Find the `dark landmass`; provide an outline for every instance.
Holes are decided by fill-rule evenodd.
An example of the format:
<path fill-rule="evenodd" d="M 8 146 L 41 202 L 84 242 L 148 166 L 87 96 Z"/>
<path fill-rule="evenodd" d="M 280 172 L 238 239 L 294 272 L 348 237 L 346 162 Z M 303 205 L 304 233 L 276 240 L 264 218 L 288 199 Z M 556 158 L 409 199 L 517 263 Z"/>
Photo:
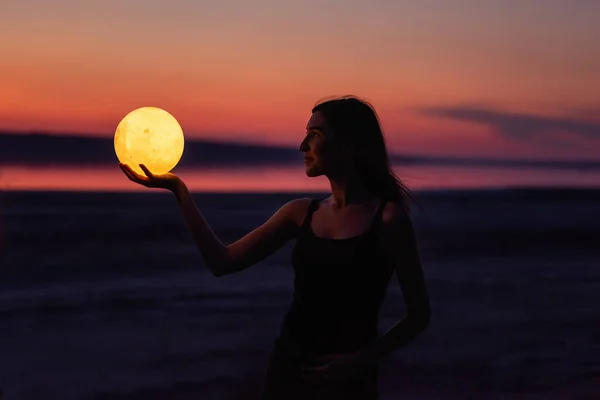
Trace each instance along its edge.
<path fill-rule="evenodd" d="M 115 163 L 115 157 L 112 137 L 94 137 L 58 135 L 40 132 L 22 133 L 0 131 L 0 165 L 22 165 L 45 166 L 75 165 L 96 166 L 111 165 Z M 192 140 L 188 139 L 179 167 L 205 167 L 291 165 L 302 165 L 302 156 L 297 148 L 244 143 L 240 142 L 223 142 L 207 140 Z M 600 161 L 584 161 L 574 160 L 566 161 L 544 160 L 500 159 L 470 157 L 466 158 L 394 154 L 390 156 L 395 165 L 419 165 L 497 167 L 515 167 L 549 169 L 600 170 Z"/>

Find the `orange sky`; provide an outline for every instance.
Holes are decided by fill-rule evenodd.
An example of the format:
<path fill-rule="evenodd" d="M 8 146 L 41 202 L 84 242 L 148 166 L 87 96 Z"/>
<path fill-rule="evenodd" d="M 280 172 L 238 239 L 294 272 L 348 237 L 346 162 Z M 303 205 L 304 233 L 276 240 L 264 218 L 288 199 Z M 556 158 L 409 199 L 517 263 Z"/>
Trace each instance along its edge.
<path fill-rule="evenodd" d="M 487 124 L 421 115 L 420 108 L 473 106 L 495 111 L 592 121 L 600 107 L 600 55 L 598 49 L 600 3 L 565 1 L 504 1 L 502 7 L 487 2 L 459 1 L 390 1 L 257 1 L 225 0 L 209 5 L 183 0 L 163 1 L 105 1 L 92 5 L 74 0 L 7 0 L 0 7 L 0 129 L 87 133 L 111 137 L 120 119 L 132 109 L 148 105 L 162 107 L 177 117 L 188 136 L 295 145 L 300 141 L 312 105 L 321 97 L 352 93 L 369 99 L 379 112 L 392 151 L 439 154 L 535 157 L 598 158 L 599 142 L 567 131 L 569 146 L 547 146 L 543 136 L 534 141 L 509 139 Z"/>

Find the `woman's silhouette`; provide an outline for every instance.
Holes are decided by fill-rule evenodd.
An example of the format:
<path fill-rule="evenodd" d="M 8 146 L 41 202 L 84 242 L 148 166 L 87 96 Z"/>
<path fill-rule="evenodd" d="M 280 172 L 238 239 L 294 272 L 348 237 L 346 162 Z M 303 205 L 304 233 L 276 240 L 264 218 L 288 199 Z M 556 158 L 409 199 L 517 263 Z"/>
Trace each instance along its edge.
<path fill-rule="evenodd" d="M 408 207 L 409 192 L 391 170 L 384 139 L 377 115 L 370 103 L 351 96 L 322 101 L 313 108 L 300 149 L 304 153 L 306 174 L 311 177 L 324 175 L 330 180 L 331 196 L 321 200 L 306 198 L 295 199 L 285 204 L 262 225 L 232 244 L 225 245 L 215 235 L 197 208 L 185 184 L 175 174 L 155 175 L 142 166 L 146 176 L 138 174 L 126 165 L 120 166 L 130 180 L 145 186 L 168 189 L 175 194 L 201 255 L 215 276 L 231 274 L 249 267 L 273 253 L 290 240 L 297 239 L 292 255 L 292 263 L 295 273 L 293 302 L 285 317 L 270 360 L 263 399 L 378 399 L 376 362 L 426 329 L 430 316 L 428 296 Z M 378 335 L 378 313 L 391 277 L 395 271 L 405 299 L 407 314 L 384 335 Z"/>

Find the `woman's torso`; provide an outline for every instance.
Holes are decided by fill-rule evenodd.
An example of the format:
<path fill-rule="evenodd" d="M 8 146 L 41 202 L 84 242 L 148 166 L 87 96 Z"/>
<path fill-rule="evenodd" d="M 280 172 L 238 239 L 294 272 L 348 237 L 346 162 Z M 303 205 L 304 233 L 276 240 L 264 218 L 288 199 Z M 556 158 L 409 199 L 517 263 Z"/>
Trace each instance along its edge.
<path fill-rule="evenodd" d="M 378 244 L 377 234 L 386 201 L 381 202 L 370 224 L 369 229 L 358 235 L 345 239 L 331 239 L 316 235 L 312 227 L 312 216 L 319 207 L 319 200 L 313 200 L 299 229 L 296 242 L 292 254 L 292 264 L 295 272 L 293 301 L 283 323 L 279 341 L 282 345 L 287 344 L 288 350 L 296 352 L 300 359 L 311 358 L 318 355 L 356 350 L 366 345 L 377 336 L 378 314 L 392 273 Z"/>

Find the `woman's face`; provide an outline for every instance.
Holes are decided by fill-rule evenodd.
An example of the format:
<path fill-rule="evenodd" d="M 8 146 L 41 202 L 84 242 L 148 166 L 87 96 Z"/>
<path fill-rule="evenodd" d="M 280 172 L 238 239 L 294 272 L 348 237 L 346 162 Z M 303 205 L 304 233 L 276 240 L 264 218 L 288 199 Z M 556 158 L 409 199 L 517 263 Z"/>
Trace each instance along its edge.
<path fill-rule="evenodd" d="M 318 111 L 313 113 L 306 126 L 306 136 L 302 142 L 299 150 L 305 153 L 305 169 L 306 175 L 310 177 L 325 175 L 344 165 L 347 158 L 347 153 L 325 120 L 323 115 Z"/>

